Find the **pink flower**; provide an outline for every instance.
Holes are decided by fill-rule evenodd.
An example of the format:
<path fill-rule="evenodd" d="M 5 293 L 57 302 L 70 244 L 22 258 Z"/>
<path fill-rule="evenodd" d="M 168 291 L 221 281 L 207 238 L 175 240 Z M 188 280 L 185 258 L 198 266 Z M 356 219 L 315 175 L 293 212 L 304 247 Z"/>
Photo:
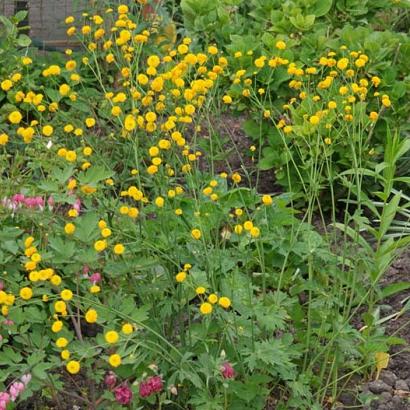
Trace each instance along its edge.
<path fill-rule="evenodd" d="M 111 389 L 115 386 L 117 379 L 117 378 L 114 372 L 110 371 L 105 375 L 104 381 L 106 385 L 109 389 Z"/>
<path fill-rule="evenodd" d="M 12 201 L 16 203 L 17 204 L 23 202 L 25 199 L 25 195 L 23 194 L 16 194 L 12 196 Z"/>
<path fill-rule="evenodd" d="M 78 197 L 73 205 L 73 208 L 79 212 L 80 212 L 81 208 L 81 201 Z"/>
<path fill-rule="evenodd" d="M 101 281 L 102 278 L 100 273 L 98 272 L 96 272 L 92 274 L 89 278 L 90 281 L 93 285 Z"/>
<path fill-rule="evenodd" d="M 232 366 L 229 362 L 225 362 L 221 367 L 221 373 L 224 379 L 233 379 L 235 376 L 235 372 Z"/>
<path fill-rule="evenodd" d="M 0 290 L 3 290 L 5 286 L 4 287 L 4 282 L 0 280 Z"/>
<path fill-rule="evenodd" d="M 144 398 L 156 393 L 160 392 L 163 388 L 163 382 L 161 377 L 159 376 L 153 376 L 144 381 L 141 382 L 139 386 L 139 392 L 140 396 Z"/>
<path fill-rule="evenodd" d="M 7 393 L 6 392 L 2 392 L 1 394 L 0 392 L 0 410 L 6 410 L 7 406 L 10 401 L 10 395 Z"/>
<path fill-rule="evenodd" d="M 116 401 L 122 405 L 126 405 L 130 403 L 132 399 L 132 392 L 130 388 L 126 385 L 121 385 L 123 386 L 118 386 L 114 391 Z"/>

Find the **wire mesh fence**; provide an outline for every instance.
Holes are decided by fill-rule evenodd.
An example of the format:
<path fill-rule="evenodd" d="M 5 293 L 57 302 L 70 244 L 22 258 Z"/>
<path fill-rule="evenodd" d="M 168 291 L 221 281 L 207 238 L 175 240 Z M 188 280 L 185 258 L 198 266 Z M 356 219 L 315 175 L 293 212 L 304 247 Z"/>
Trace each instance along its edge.
<path fill-rule="evenodd" d="M 0 14 L 10 17 L 19 11 L 24 10 L 28 12 L 26 19 L 19 26 L 28 26 L 27 33 L 32 39 L 35 45 L 40 48 L 55 47 L 63 47 L 75 45 L 75 40 L 68 39 L 66 35 L 66 27 L 64 23 L 65 17 L 69 15 L 80 17 L 82 13 L 90 2 L 85 0 L 84 1 L 78 0 L 0 0 Z"/>

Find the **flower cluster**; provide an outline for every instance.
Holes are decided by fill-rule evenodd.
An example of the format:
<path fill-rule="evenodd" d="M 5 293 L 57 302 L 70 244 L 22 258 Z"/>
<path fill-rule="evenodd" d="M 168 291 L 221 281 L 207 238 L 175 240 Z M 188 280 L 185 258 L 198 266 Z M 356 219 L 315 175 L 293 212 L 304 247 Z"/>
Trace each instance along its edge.
<path fill-rule="evenodd" d="M 163 388 L 163 382 L 161 376 L 152 376 L 145 380 L 140 382 L 139 387 L 139 393 L 142 398 L 148 397 L 153 394 L 160 393 Z"/>
<path fill-rule="evenodd" d="M 16 381 L 12 383 L 6 391 L 0 393 L 0 410 L 7 410 L 9 402 L 15 402 L 19 396 L 23 393 L 32 378 L 31 374 L 27 373 L 21 377 L 20 381 Z"/>

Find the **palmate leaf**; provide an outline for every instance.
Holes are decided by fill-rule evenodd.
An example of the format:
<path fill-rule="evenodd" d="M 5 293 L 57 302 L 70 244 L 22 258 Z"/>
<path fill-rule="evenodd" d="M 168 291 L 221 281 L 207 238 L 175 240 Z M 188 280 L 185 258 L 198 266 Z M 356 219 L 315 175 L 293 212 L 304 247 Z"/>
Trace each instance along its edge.
<path fill-rule="evenodd" d="M 244 361 L 251 371 L 253 371 L 258 368 L 266 368 L 266 365 L 269 365 L 271 373 L 277 375 L 286 380 L 294 379 L 296 372 L 296 365 L 292 361 L 297 355 L 296 351 L 289 348 L 291 345 L 291 340 L 286 340 L 286 342 L 282 339 L 292 339 L 285 336 L 284 338 L 276 339 L 270 339 L 255 343 L 254 351 L 250 349 L 244 352 L 247 356 Z"/>

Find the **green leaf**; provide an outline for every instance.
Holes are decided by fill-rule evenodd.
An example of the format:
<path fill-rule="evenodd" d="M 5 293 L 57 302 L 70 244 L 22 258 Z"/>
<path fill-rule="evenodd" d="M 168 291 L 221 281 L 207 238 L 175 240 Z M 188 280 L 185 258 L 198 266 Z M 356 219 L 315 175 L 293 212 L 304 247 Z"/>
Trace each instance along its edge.
<path fill-rule="evenodd" d="M 93 212 L 90 212 L 77 219 L 78 223 L 76 224 L 77 228 L 76 227 L 75 237 L 88 244 L 91 240 L 96 238 L 98 234 L 98 228 L 97 226 L 99 217 Z"/>
<path fill-rule="evenodd" d="M 315 5 L 311 8 L 308 10 L 317 17 L 319 17 L 323 16 L 329 12 L 333 4 L 333 0 L 317 0 Z"/>
<path fill-rule="evenodd" d="M 45 90 L 45 94 L 54 102 L 58 102 L 60 101 L 62 97 L 60 93 L 56 90 L 48 88 Z"/>
<path fill-rule="evenodd" d="M 28 47 L 31 43 L 31 38 L 24 34 L 21 34 L 17 39 L 17 44 L 21 47 Z"/>
<path fill-rule="evenodd" d="M 82 185 L 95 185 L 99 182 L 106 179 L 111 177 L 114 173 L 114 172 L 102 166 L 94 166 L 83 172 L 82 172 L 78 175 L 78 179 Z"/>
<path fill-rule="evenodd" d="M 261 125 L 255 121 L 250 119 L 250 120 L 245 121 L 242 126 L 243 129 L 247 135 L 254 139 L 259 139 L 261 135 L 262 131 Z"/>
<path fill-rule="evenodd" d="M 396 214 L 398 209 L 401 196 L 401 192 L 398 192 L 391 200 L 383 209 L 380 222 L 380 227 L 377 233 L 380 240 L 386 233 L 391 225 L 392 222 Z"/>
<path fill-rule="evenodd" d="M 21 22 L 22 21 L 27 17 L 28 13 L 28 11 L 26 10 L 20 10 L 13 16 L 13 20 L 17 23 Z"/>
<path fill-rule="evenodd" d="M 49 363 L 40 363 L 33 367 L 32 372 L 33 376 L 41 380 L 45 380 L 47 378 L 47 374 L 46 370 L 52 369 L 53 365 Z"/>
<path fill-rule="evenodd" d="M 387 286 L 383 288 L 381 292 L 382 298 L 385 298 L 393 295 L 397 293 L 401 292 L 410 288 L 410 282 L 398 282 Z"/>

